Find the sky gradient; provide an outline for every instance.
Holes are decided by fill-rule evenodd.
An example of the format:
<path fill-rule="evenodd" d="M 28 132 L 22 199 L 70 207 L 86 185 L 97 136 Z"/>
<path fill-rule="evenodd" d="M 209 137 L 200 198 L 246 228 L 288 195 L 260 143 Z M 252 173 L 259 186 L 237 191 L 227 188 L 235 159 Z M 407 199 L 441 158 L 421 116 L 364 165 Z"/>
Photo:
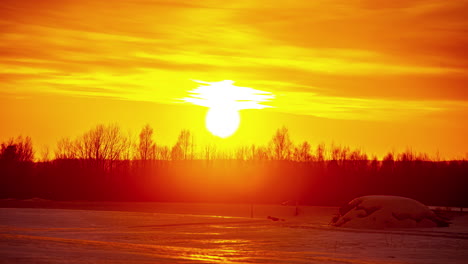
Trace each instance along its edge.
<path fill-rule="evenodd" d="M 468 90 L 468 33 L 468 1 L 370 1 L 360 0 L 300 1 L 233 1 L 228 3 L 216 1 L 173 1 L 3 0 L 0 4 L 0 106 L 0 140 L 19 135 L 30 135 L 37 147 L 48 145 L 53 149 L 57 140 L 65 136 L 75 137 L 98 123 L 116 123 L 135 134 L 148 122 L 155 130 L 155 141 L 171 146 L 182 128 L 192 129 L 202 144 L 212 140 L 220 144 L 262 144 L 267 142 L 277 127 L 288 126 L 294 141 L 308 140 L 314 145 L 322 142 L 355 147 L 380 157 L 388 151 L 401 151 L 407 148 L 433 155 L 437 152 L 444 158 L 465 158 L 468 152 Z M 206 108 L 190 104 L 183 100 L 200 85 L 192 80 L 211 82 L 232 80 L 238 85 L 272 93 L 276 97 L 267 103 L 270 108 L 241 110 L 241 127 L 235 135 L 223 141 L 210 137 L 203 124 Z"/>

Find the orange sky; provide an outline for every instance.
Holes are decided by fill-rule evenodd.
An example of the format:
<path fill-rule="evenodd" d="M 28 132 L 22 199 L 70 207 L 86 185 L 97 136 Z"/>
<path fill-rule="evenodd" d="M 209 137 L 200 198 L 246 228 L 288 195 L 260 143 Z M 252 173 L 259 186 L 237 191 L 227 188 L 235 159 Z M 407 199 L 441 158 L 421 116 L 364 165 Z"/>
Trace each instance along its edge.
<path fill-rule="evenodd" d="M 22 134 L 31 136 L 37 148 L 47 145 L 53 149 L 57 140 L 64 136 L 75 137 L 99 123 L 116 123 L 135 134 L 148 122 L 155 130 L 155 141 L 172 146 L 180 129 L 188 128 L 194 131 L 200 143 L 235 144 L 266 143 L 277 128 L 285 125 L 289 128 L 294 141 L 308 140 L 314 145 L 321 142 L 358 147 L 370 154 L 382 155 L 388 151 L 401 151 L 408 148 L 433 155 L 438 151 L 443 158 L 464 158 L 468 150 L 468 94 L 466 85 L 468 81 L 468 19 L 468 1 L 380 1 L 370 0 L 294 1 L 152 1 L 122 0 L 108 1 L 74 0 L 1 0 L 0 7 L 0 140 Z M 276 97 L 267 104 L 272 108 L 241 110 L 241 127 L 235 135 L 224 140 L 214 138 L 205 130 L 204 117 L 206 109 L 180 100 L 199 85 L 193 79 L 212 82 L 232 79 L 238 85 L 270 92 Z"/>

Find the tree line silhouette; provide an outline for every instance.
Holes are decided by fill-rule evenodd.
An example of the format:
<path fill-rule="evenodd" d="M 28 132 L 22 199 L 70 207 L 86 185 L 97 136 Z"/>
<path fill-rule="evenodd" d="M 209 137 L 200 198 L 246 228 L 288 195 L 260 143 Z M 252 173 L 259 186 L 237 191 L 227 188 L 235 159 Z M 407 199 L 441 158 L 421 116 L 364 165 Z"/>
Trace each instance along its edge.
<path fill-rule="evenodd" d="M 416 154 L 410 150 L 400 153 L 389 153 L 381 160 L 369 156 L 358 149 L 320 144 L 314 148 L 306 141 L 294 145 L 286 127 L 279 128 L 266 145 L 239 146 L 233 151 L 219 150 L 216 145 L 209 144 L 202 146 L 197 145 L 194 135 L 190 130 L 181 130 L 175 144 L 171 147 L 158 144 L 154 141 L 154 130 L 148 125 L 143 127 L 136 140 L 122 131 L 117 124 L 96 126 L 75 139 L 65 138 L 58 141 L 52 160 L 47 148 L 36 160 L 31 138 L 22 136 L 2 142 L 0 152 L 0 198 L 12 198 L 23 199 L 35 197 L 58 200 L 207 202 L 232 202 L 281 203 L 287 201 L 297 201 L 301 204 L 322 205 L 340 205 L 358 196 L 376 194 L 400 195 L 416 199 L 426 204 L 444 206 L 468 206 L 468 198 L 465 194 L 468 186 L 468 160 L 445 161 L 429 159 L 427 154 Z"/>

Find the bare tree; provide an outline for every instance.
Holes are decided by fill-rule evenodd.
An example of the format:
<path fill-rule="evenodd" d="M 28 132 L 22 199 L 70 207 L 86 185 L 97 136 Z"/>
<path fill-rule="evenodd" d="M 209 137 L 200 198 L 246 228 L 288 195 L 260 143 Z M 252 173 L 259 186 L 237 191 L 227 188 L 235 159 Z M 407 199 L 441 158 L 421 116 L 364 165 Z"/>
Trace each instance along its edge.
<path fill-rule="evenodd" d="M 126 136 L 122 135 L 124 145 L 121 157 L 121 159 L 129 161 L 130 160 L 135 156 L 135 148 L 134 148 L 136 140 L 132 133 L 129 131 Z"/>
<path fill-rule="evenodd" d="M 386 170 L 387 171 L 393 171 L 395 164 L 394 155 L 391 151 L 384 156 L 384 157 L 382 161 L 382 169 Z"/>
<path fill-rule="evenodd" d="M 324 162 L 325 158 L 325 145 L 326 144 L 322 143 L 318 145 L 316 151 L 316 155 L 318 163 L 319 162 Z"/>
<path fill-rule="evenodd" d="M 352 168 L 356 170 L 364 170 L 364 168 L 366 168 L 368 164 L 368 158 L 367 154 L 363 153 L 360 149 L 356 149 L 350 153 L 349 158 L 350 161 L 352 165 Z"/>
<path fill-rule="evenodd" d="M 311 153 L 311 148 L 310 144 L 306 141 L 305 140 L 302 144 L 295 146 L 294 151 L 294 160 L 297 161 L 304 162 L 311 161 L 313 157 Z"/>
<path fill-rule="evenodd" d="M 57 147 L 55 151 L 55 159 L 73 159 L 77 158 L 77 154 L 76 143 L 69 138 L 61 138 L 57 143 Z"/>
<path fill-rule="evenodd" d="M 178 139 L 176 143 L 173 147 L 171 153 L 172 159 L 177 160 L 190 160 L 194 158 L 194 143 L 193 134 L 188 130 L 185 129 L 180 132 Z"/>
<path fill-rule="evenodd" d="M 215 157 L 217 153 L 217 150 L 215 145 L 213 144 L 208 144 L 204 146 L 203 155 L 204 159 L 207 160 L 213 160 Z"/>
<path fill-rule="evenodd" d="M 398 159 L 397 160 L 401 162 L 411 162 L 415 160 L 416 158 L 416 156 L 412 149 L 408 148 L 407 150 L 403 152 L 398 155 Z"/>
<path fill-rule="evenodd" d="M 49 162 L 50 160 L 50 150 L 49 146 L 45 145 L 43 145 L 40 151 L 40 161 L 43 162 Z"/>
<path fill-rule="evenodd" d="M 287 128 L 283 126 L 283 127 L 277 130 L 270 143 L 270 148 L 272 149 L 273 159 L 278 160 L 286 160 L 290 158 L 291 154 L 292 146 L 292 142 L 290 138 L 288 129 Z"/>
<path fill-rule="evenodd" d="M 340 146 L 336 146 L 332 143 L 331 147 L 330 148 L 330 156 L 331 154 L 330 160 L 336 163 L 337 163 L 337 160 L 338 162 L 340 156 L 341 150 Z"/>
<path fill-rule="evenodd" d="M 0 155 L 0 159 L 8 161 L 25 162 L 32 162 L 34 159 L 34 153 L 32 145 L 32 141 L 30 137 L 24 137 L 20 136 L 15 139 L 13 138 L 6 142 L 1 144 Z"/>
<path fill-rule="evenodd" d="M 235 158 L 238 160 L 246 160 L 248 159 L 248 155 L 249 149 L 247 146 L 241 146 L 237 148 L 235 152 Z"/>
<path fill-rule="evenodd" d="M 145 161 L 151 159 L 155 159 L 156 153 L 156 146 L 152 138 L 153 134 L 153 130 L 148 124 L 144 126 L 139 135 L 139 141 L 137 153 L 138 157 L 138 159 Z"/>
<path fill-rule="evenodd" d="M 251 145 L 251 159 L 254 160 L 267 160 L 270 158 L 268 149 L 267 147 Z"/>
<path fill-rule="evenodd" d="M 156 158 L 162 160 L 170 160 L 171 158 L 171 152 L 169 147 L 167 146 L 159 146 L 156 150 L 157 155 Z"/>
<path fill-rule="evenodd" d="M 340 158 L 341 164 L 344 164 L 345 162 L 349 157 L 350 148 L 348 147 L 344 147 L 341 149 Z"/>
<path fill-rule="evenodd" d="M 89 161 L 97 168 L 106 169 L 111 170 L 115 161 L 121 158 L 125 149 L 129 147 L 129 140 L 122 135 L 120 128 L 116 125 L 98 125 L 81 136 L 75 143 L 78 158 Z"/>
<path fill-rule="evenodd" d="M 257 155 L 257 147 L 254 145 L 256 144 L 252 144 L 250 148 L 250 152 L 249 159 L 251 160 L 255 160 Z"/>
<path fill-rule="evenodd" d="M 377 171 L 378 171 L 380 164 L 379 160 L 378 160 L 377 156 L 374 155 L 370 164 L 370 166 L 371 170 L 375 173 Z"/>
<path fill-rule="evenodd" d="M 180 145 L 176 143 L 172 148 L 171 151 L 171 159 L 174 160 L 182 160 L 184 159 L 184 155 L 182 149 Z"/>

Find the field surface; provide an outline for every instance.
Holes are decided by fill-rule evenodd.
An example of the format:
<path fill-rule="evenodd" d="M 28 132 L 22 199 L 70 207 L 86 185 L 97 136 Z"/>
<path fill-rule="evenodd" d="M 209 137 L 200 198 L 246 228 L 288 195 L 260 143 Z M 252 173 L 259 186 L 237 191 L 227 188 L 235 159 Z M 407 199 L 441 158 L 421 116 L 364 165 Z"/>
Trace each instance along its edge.
<path fill-rule="evenodd" d="M 447 228 L 400 229 L 382 230 L 364 230 L 329 227 L 328 223 L 338 209 L 329 207 L 299 207 L 299 216 L 295 216 L 295 206 L 249 205 L 155 203 L 102 203 L 80 202 L 55 202 L 39 200 L 25 201 L 2 201 L 0 211 L 0 263 L 468 263 L 468 215 L 454 216 L 452 226 Z M 273 221 L 266 219 L 269 215 L 285 220 Z"/>

